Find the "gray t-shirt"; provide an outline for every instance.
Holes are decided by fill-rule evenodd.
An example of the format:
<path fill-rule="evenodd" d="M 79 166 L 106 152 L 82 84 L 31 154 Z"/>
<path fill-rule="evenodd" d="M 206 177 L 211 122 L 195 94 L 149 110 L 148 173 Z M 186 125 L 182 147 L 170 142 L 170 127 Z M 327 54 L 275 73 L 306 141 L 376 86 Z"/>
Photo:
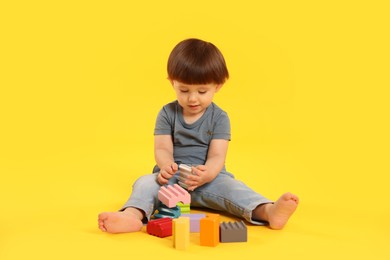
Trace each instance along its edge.
<path fill-rule="evenodd" d="M 192 164 L 197 165 L 205 163 L 209 146 L 212 139 L 221 139 L 230 140 L 231 136 L 230 129 L 230 122 L 227 113 L 213 103 L 208 107 L 202 117 L 192 124 L 187 124 L 184 120 L 181 106 L 180 106 L 176 100 L 164 106 L 160 111 L 157 118 L 154 131 L 154 135 L 172 135 L 174 150 L 174 159 L 177 163 Z"/>

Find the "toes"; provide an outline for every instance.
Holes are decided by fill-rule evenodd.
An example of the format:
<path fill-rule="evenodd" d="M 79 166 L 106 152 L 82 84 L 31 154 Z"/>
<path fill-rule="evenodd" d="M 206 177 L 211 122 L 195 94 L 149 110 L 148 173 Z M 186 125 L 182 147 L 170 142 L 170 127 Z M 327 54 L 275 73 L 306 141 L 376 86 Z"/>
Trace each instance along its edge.
<path fill-rule="evenodd" d="M 100 220 L 98 222 L 98 227 L 101 231 L 106 232 L 107 230 L 104 224 L 104 221 Z"/>
<path fill-rule="evenodd" d="M 287 200 L 292 200 L 296 202 L 297 204 L 299 201 L 298 195 L 297 197 L 296 195 L 289 192 L 286 193 L 282 195 L 284 196 L 282 196 L 284 200 L 289 201 Z"/>
<path fill-rule="evenodd" d="M 104 226 L 100 225 L 99 224 L 99 229 L 104 232 L 107 232 L 107 230 Z"/>
<path fill-rule="evenodd" d="M 108 218 L 108 213 L 106 212 L 102 212 L 104 213 L 100 213 L 98 216 L 99 221 L 100 220 L 104 220 Z"/>
<path fill-rule="evenodd" d="M 98 215 L 98 226 L 101 231 L 106 232 L 107 232 L 107 228 L 105 226 L 105 222 L 109 217 L 109 213 L 105 212 Z"/>
<path fill-rule="evenodd" d="M 297 204 L 299 201 L 299 200 L 298 196 L 297 196 L 293 194 L 291 194 L 291 200 L 294 200 Z"/>

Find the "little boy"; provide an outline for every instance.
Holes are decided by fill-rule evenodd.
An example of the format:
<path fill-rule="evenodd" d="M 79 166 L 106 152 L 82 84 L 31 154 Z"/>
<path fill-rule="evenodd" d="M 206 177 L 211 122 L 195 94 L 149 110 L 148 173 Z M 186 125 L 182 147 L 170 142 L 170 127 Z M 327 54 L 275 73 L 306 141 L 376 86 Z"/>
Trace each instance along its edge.
<path fill-rule="evenodd" d="M 176 94 L 177 100 L 164 106 L 159 113 L 156 122 L 154 132 L 154 150 L 156 165 L 152 174 L 142 176 L 134 183 L 131 196 L 119 212 L 105 212 L 100 214 L 98 221 L 99 227 L 103 232 L 115 233 L 132 232 L 141 230 L 143 223 L 149 219 L 159 205 L 157 196 L 161 185 L 173 184 L 178 182 L 178 167 L 180 163 L 197 166 L 192 168 L 194 174 L 188 177 L 185 183 L 191 195 L 191 206 L 208 208 L 229 213 L 244 219 L 252 224 L 263 225 L 268 224 L 271 229 L 282 229 L 298 205 L 298 197 L 290 193 L 285 193 L 275 202 L 270 200 L 255 192 L 242 182 L 235 179 L 233 175 L 225 170 L 225 160 L 230 139 L 230 122 L 227 114 L 213 102 L 213 97 L 222 87 L 229 76 L 224 57 L 217 47 L 211 43 L 196 39 L 187 39 L 177 44 L 170 54 L 168 61 L 168 78 Z"/>

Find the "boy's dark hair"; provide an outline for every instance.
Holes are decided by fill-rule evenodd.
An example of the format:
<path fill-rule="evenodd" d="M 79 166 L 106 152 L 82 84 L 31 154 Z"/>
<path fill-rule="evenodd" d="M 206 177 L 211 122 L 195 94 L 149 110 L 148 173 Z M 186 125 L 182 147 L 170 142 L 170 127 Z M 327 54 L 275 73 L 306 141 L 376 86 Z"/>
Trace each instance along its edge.
<path fill-rule="evenodd" d="M 210 84 L 208 83 L 223 84 L 229 77 L 229 75 L 223 55 L 217 47 L 211 43 L 198 39 L 190 38 L 192 39 L 187 39 L 180 42 L 176 45 L 169 56 L 167 69 L 168 71 L 168 76 L 170 80 L 176 80 L 186 84 Z"/>

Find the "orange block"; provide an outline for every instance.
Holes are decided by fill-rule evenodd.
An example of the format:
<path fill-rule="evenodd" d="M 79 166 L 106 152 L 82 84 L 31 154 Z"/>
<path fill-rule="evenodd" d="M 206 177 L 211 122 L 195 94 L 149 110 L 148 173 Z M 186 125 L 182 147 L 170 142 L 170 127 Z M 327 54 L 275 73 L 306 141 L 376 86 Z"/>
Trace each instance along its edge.
<path fill-rule="evenodd" d="M 219 237 L 220 215 L 218 214 L 207 214 L 206 217 L 201 219 L 200 222 L 200 245 L 203 246 L 207 246 L 214 247 L 218 245 L 220 241 Z"/>

